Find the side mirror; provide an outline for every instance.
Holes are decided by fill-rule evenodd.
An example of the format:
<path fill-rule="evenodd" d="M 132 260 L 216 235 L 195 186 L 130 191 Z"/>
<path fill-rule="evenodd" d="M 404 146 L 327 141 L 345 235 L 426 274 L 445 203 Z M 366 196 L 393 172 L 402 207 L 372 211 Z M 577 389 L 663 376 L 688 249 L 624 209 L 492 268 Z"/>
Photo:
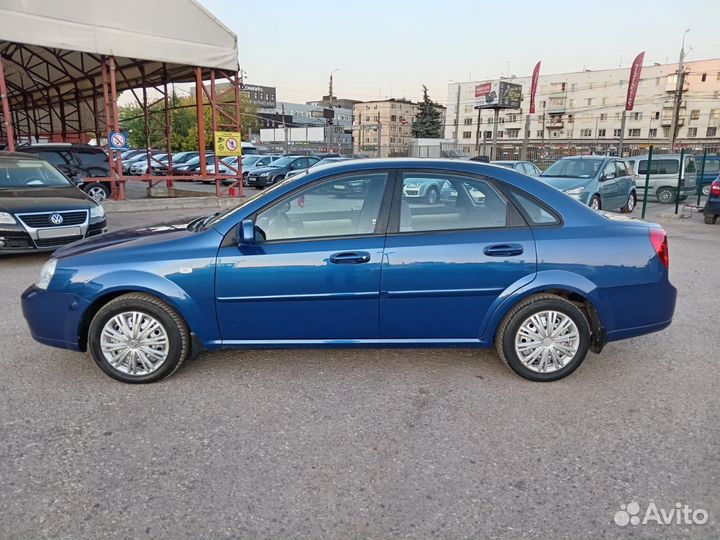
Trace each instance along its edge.
<path fill-rule="evenodd" d="M 254 225 L 253 221 L 249 219 L 244 219 L 240 224 L 237 229 L 237 241 L 238 245 L 246 245 L 253 244 L 255 239 Z"/>

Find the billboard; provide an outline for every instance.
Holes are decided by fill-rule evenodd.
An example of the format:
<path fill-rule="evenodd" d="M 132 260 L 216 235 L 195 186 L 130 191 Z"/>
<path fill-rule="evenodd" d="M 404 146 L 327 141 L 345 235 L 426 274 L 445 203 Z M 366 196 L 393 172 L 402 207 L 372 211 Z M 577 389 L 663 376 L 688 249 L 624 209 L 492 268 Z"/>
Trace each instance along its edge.
<path fill-rule="evenodd" d="M 512 83 L 505 81 L 497 81 L 478 84 L 475 88 L 475 108 L 519 109 L 521 107 L 522 95 L 522 86 L 516 83 Z"/>
<path fill-rule="evenodd" d="M 241 92 L 247 96 L 251 104 L 259 108 L 276 108 L 276 88 L 267 86 L 246 84 L 241 84 Z"/>

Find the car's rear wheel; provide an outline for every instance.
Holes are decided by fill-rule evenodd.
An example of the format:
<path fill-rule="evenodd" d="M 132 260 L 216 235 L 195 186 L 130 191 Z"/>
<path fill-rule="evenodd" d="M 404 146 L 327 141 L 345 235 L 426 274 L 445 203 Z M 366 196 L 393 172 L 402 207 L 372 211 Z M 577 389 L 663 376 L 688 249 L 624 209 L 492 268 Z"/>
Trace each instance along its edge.
<path fill-rule="evenodd" d="M 715 216 L 705 215 L 704 218 L 704 223 L 707 224 L 716 224 L 717 220 L 718 220 L 718 216 L 714 215 Z"/>
<path fill-rule="evenodd" d="M 632 190 L 625 205 L 620 209 L 622 213 L 631 213 L 634 209 L 636 205 L 637 201 L 635 192 Z"/>
<path fill-rule="evenodd" d="M 657 200 L 661 203 L 667 204 L 674 202 L 675 198 L 675 190 L 671 188 L 667 187 L 663 187 L 658 190 L 656 194 Z"/>
<path fill-rule="evenodd" d="M 584 314 L 576 305 L 561 297 L 550 294 L 537 294 L 521 302 L 506 315 L 498 329 L 496 337 L 496 349 L 503 362 L 520 376 L 533 381 L 547 382 L 564 378 L 578 368 L 587 355 L 591 331 L 590 326 Z"/>
<path fill-rule="evenodd" d="M 185 323 L 176 311 L 160 300 L 150 295 L 139 293 L 129 293 L 113 299 L 100 309 L 91 322 L 88 334 L 89 351 L 97 365 L 109 376 L 126 383 L 148 383 L 155 382 L 171 375 L 189 355 L 190 347 L 189 332 Z"/>
<path fill-rule="evenodd" d="M 430 187 L 427 192 L 426 196 L 425 197 L 425 202 L 430 205 L 433 205 L 437 203 L 439 196 L 438 190 L 434 187 Z"/>
<path fill-rule="evenodd" d="M 103 202 L 110 196 L 111 192 L 109 187 L 104 184 L 97 182 L 92 182 L 85 185 L 83 189 L 89 196 L 97 202 Z"/>
<path fill-rule="evenodd" d="M 601 200 L 599 195 L 594 195 L 591 200 L 589 206 L 594 210 L 600 210 L 602 205 L 601 204 Z"/>
<path fill-rule="evenodd" d="M 702 195 L 707 196 L 709 196 L 711 188 L 711 185 L 709 184 L 704 184 L 702 187 Z"/>

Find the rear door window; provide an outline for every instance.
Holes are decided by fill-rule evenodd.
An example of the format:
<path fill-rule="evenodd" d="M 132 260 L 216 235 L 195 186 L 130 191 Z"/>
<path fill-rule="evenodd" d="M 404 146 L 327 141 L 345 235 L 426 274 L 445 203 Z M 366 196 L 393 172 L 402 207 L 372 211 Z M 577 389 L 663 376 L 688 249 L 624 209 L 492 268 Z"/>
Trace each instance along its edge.
<path fill-rule="evenodd" d="M 617 161 L 616 163 L 617 171 L 617 176 L 619 177 L 623 177 L 628 175 L 628 173 L 627 168 L 625 163 L 621 161 Z"/>
<path fill-rule="evenodd" d="M 656 160 L 652 160 L 650 167 L 650 174 L 677 174 L 679 171 L 679 160 L 675 159 L 660 159 Z M 646 174 L 648 171 L 648 160 L 640 160 L 638 168 L 638 174 Z"/>
<path fill-rule="evenodd" d="M 485 179 L 440 173 L 428 173 L 408 172 L 403 174 L 402 185 L 402 196 L 400 208 L 399 232 L 437 231 L 505 227 L 508 221 L 508 203 Z"/>

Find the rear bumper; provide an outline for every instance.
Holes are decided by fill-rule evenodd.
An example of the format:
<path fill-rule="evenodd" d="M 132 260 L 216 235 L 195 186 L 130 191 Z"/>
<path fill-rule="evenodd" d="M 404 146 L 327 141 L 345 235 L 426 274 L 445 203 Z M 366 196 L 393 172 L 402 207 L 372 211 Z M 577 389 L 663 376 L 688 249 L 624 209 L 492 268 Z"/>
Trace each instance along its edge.
<path fill-rule="evenodd" d="M 80 322 L 83 314 L 90 303 L 81 297 L 73 294 L 44 290 L 31 286 L 22 293 L 21 302 L 23 314 L 28 324 L 32 336 L 36 341 L 54 347 L 72 350 L 82 350 L 79 339 Z"/>
<path fill-rule="evenodd" d="M 720 216 L 720 200 L 708 200 L 705 205 L 703 211 L 704 216 L 709 216 L 711 217 L 716 216 Z"/>

